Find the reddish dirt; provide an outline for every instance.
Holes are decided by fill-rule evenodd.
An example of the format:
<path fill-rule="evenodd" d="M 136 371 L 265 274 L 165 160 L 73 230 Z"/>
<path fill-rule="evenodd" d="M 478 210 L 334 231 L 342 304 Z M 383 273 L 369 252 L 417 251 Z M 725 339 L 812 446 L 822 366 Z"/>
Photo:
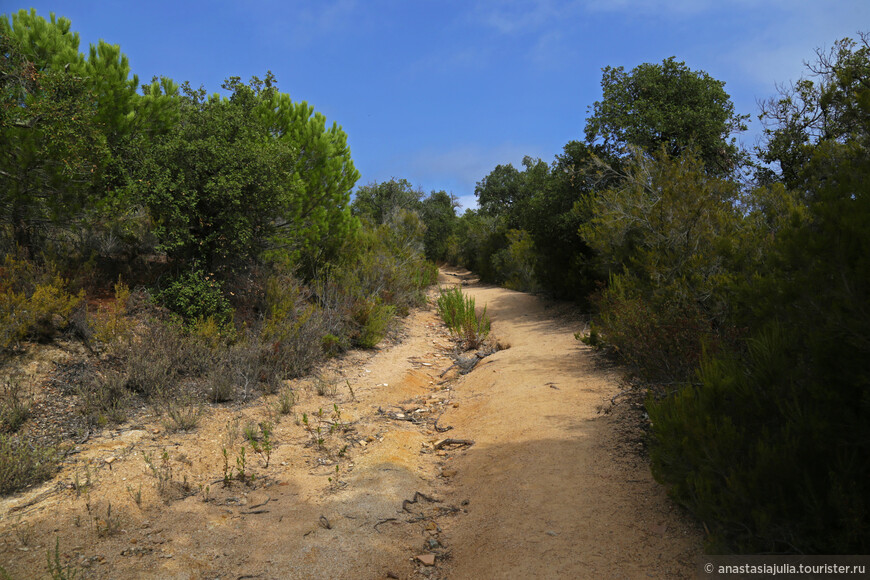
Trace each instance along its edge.
<path fill-rule="evenodd" d="M 642 411 L 622 402 L 608 414 L 611 398 L 621 390 L 618 373 L 600 364 L 592 351 L 573 338 L 583 322 L 566 307 L 502 288 L 463 284 L 493 319 L 493 335 L 511 347 L 484 358 L 470 374 L 441 373 L 453 363 L 454 344 L 432 308 L 412 312 L 395 338 L 374 351 L 350 353 L 322 370 L 322 378 L 335 389 L 318 396 L 314 380 L 293 382 L 298 398 L 293 417 L 274 413 L 275 397 L 247 405 L 213 407 L 193 433 L 166 434 L 158 418 L 146 413 L 119 428 L 96 433 L 72 452 L 56 480 L 0 501 L 0 564 L 15 579 L 47 576 L 46 551 L 59 542 L 61 563 L 76 568 L 80 578 L 336 578 L 359 579 L 408 578 L 692 578 L 695 558 L 701 551 L 701 534 L 668 499 L 643 460 L 635 421 Z M 255 480 L 223 482 L 225 447 L 230 467 L 236 468 L 246 422 L 278 421 L 273 437 L 275 445 L 268 468 L 247 445 L 246 470 Z M 457 284 L 468 272 L 443 270 L 441 285 Z M 145 461 L 145 455 L 166 480 L 163 485 Z M 473 445 L 442 443 L 447 438 L 475 441 Z"/>

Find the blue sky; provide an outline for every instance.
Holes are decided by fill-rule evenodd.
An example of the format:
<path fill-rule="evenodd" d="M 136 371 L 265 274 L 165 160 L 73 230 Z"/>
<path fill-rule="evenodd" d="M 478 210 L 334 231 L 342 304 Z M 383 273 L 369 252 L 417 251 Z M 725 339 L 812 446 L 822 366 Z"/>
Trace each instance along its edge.
<path fill-rule="evenodd" d="M 82 50 L 101 39 L 120 45 L 142 83 L 159 74 L 216 92 L 225 77 L 276 74 L 279 88 L 296 100 L 305 100 L 345 129 L 362 184 L 398 176 L 427 191 L 443 189 L 456 194 L 466 207 L 473 205 L 473 186 L 499 163 L 519 164 L 524 154 L 550 161 L 570 139 L 581 139 L 589 106 L 600 97 L 601 68 L 609 65 L 630 68 L 644 62 L 659 62 L 672 55 L 724 82 L 738 112 L 753 114 L 751 129 L 741 139 L 752 146 L 759 132 L 756 100 L 775 95 L 775 83 L 788 83 L 804 73 L 802 62 L 813 59 L 815 47 L 828 47 L 836 40 L 870 28 L 870 0 L 418 0 L 220 1 L 133 2 L 76 0 L 15 5 L 1 0 L 0 13 L 33 7 L 46 18 L 50 12 L 70 18 L 82 41 Z"/>

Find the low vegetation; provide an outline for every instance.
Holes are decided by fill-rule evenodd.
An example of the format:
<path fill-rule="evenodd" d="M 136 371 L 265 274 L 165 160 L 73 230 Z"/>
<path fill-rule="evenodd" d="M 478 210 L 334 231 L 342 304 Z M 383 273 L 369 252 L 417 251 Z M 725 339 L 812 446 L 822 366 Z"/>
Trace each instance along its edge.
<path fill-rule="evenodd" d="M 491 323 L 484 307 L 480 313 L 477 312 L 474 298 L 463 294 L 460 288 L 455 288 L 442 291 L 436 303 L 438 312 L 453 335 L 458 338 L 466 350 L 476 349 L 481 346 L 489 334 Z"/>

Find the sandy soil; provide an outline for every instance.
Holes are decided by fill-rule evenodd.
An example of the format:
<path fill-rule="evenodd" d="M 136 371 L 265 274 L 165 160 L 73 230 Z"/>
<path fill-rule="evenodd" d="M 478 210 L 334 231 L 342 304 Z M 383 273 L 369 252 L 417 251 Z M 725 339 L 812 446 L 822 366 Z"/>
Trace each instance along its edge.
<path fill-rule="evenodd" d="M 701 533 L 670 502 L 650 475 L 635 422 L 641 411 L 636 400 L 611 406 L 611 398 L 622 390 L 617 372 L 601 364 L 592 351 L 573 338 L 582 323 L 569 309 L 522 293 L 467 282 L 468 272 L 443 270 L 442 285 L 460 283 L 493 318 L 493 335 L 511 347 L 488 356 L 469 374 L 441 373 L 453 363 L 454 345 L 433 309 L 412 312 L 395 338 L 372 352 L 352 352 L 323 369 L 323 380 L 334 388 L 318 396 L 315 381 L 293 381 L 298 397 L 293 417 L 275 413 L 274 398 L 244 406 L 213 407 L 193 433 L 166 434 L 158 418 L 145 413 L 120 428 L 93 434 L 70 455 L 58 477 L 36 489 L 0 500 L 0 563 L 13 578 L 47 577 L 46 551 L 59 542 L 61 564 L 75 567 L 82 578 L 206 578 L 237 579 L 330 578 L 369 579 L 425 577 L 459 579 L 516 578 L 692 578 L 695 557 L 701 552 Z M 245 459 L 247 479 L 224 482 L 224 448 L 228 466 L 237 471 L 245 424 L 277 420 L 269 466 L 247 446 Z M 474 441 L 472 445 L 452 444 L 449 439 Z"/>

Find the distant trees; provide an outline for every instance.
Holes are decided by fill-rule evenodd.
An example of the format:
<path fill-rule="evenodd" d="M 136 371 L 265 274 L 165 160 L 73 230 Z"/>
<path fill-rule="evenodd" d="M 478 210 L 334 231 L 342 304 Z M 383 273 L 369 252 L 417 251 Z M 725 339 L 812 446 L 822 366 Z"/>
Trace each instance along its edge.
<path fill-rule="evenodd" d="M 382 224 L 388 221 L 392 214 L 402 209 L 415 211 L 419 209 L 421 200 L 424 196 L 423 192 L 414 189 L 407 180 L 394 178 L 380 183 L 372 183 L 358 188 L 352 206 L 354 215 L 365 218 L 376 224 Z"/>

